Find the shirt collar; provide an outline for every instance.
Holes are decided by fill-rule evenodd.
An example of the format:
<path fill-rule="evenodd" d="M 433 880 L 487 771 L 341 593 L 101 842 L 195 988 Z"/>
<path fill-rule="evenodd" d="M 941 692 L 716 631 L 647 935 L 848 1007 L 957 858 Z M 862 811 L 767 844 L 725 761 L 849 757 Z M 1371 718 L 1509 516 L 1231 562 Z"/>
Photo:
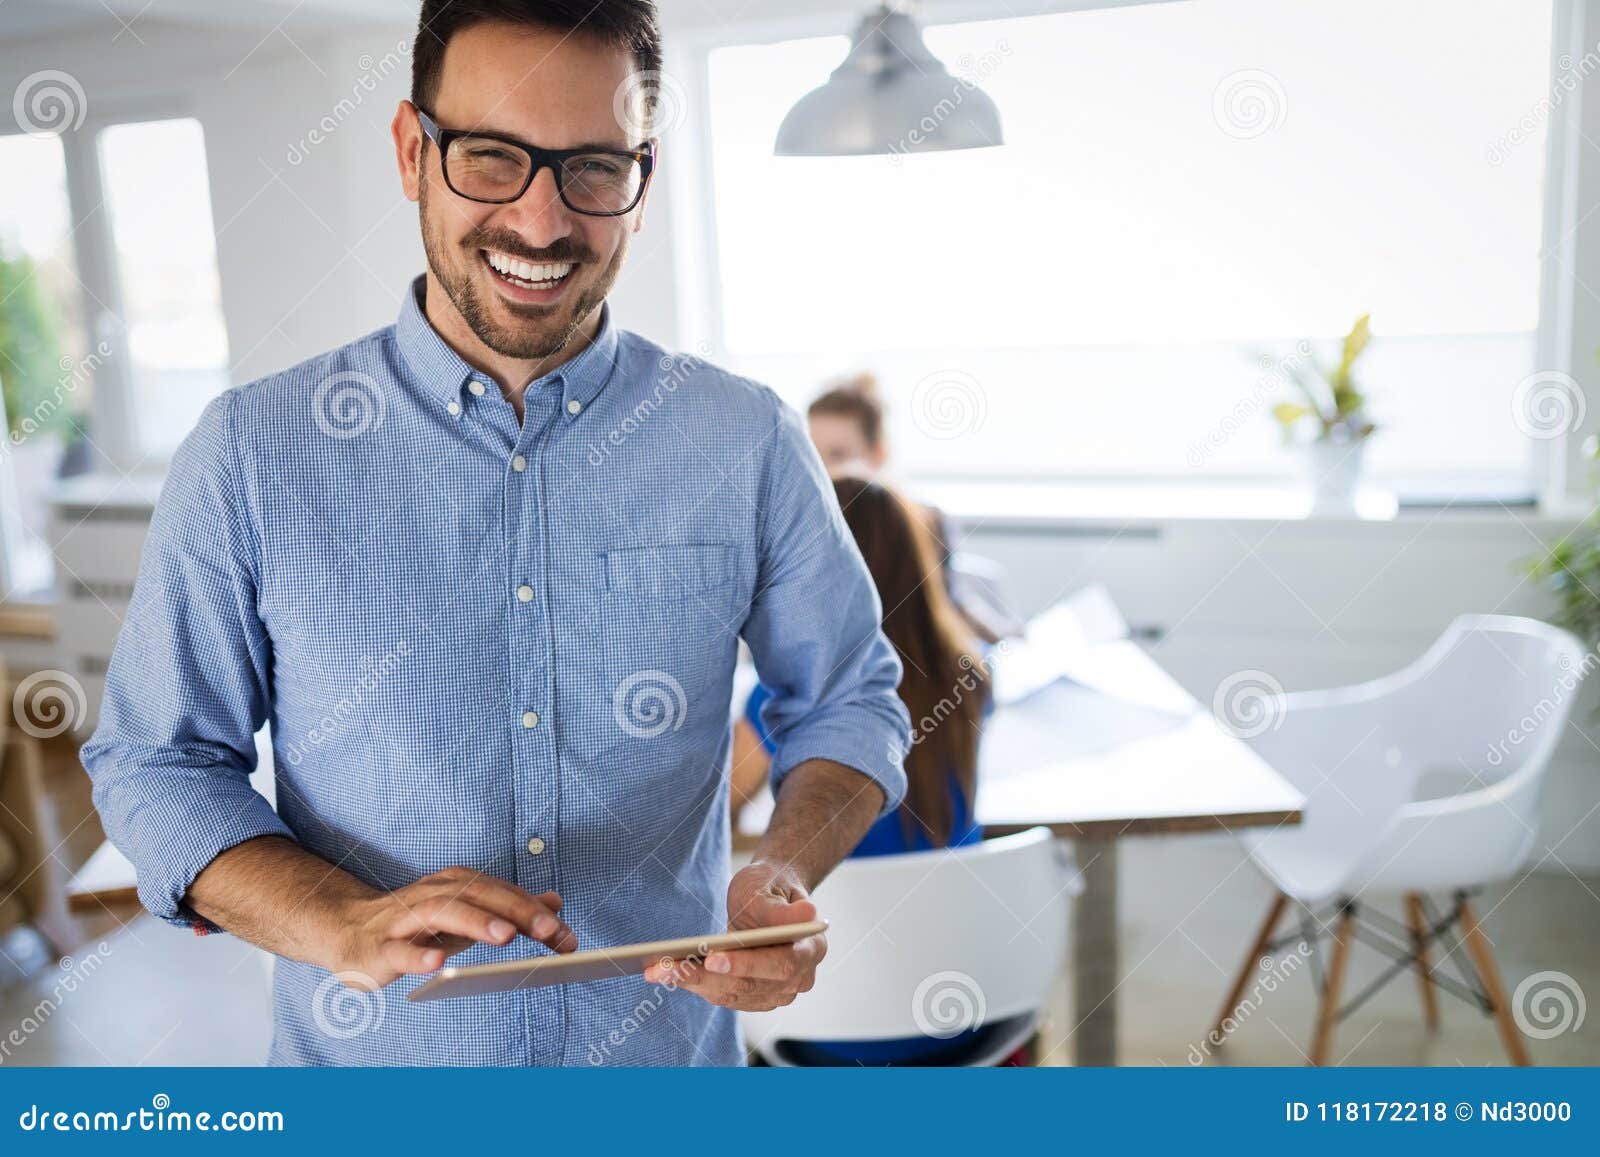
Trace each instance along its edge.
<path fill-rule="evenodd" d="M 395 329 L 398 346 L 410 370 L 431 390 L 448 400 L 457 400 L 464 385 L 477 374 L 474 369 L 442 338 L 427 319 L 421 306 L 426 276 L 417 277 L 406 294 Z M 569 421 L 585 410 L 610 381 L 617 359 L 620 338 L 612 320 L 609 302 L 602 302 L 598 334 L 590 345 L 551 373 L 528 384 L 531 391 L 548 382 L 559 382 L 564 397 L 562 411 Z"/>
<path fill-rule="evenodd" d="M 403 357 L 411 371 L 422 384 L 448 400 L 456 400 L 466 382 L 476 372 L 433 328 L 423 312 L 422 301 L 426 278 L 419 275 L 406 292 L 396 327 L 396 339 Z"/>

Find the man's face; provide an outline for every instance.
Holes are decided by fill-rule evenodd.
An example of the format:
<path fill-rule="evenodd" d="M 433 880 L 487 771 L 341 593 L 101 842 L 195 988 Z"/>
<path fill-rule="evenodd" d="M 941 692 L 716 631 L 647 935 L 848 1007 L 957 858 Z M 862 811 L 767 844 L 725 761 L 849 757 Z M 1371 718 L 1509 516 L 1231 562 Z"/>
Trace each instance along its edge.
<path fill-rule="evenodd" d="M 622 266 L 630 234 L 642 223 L 643 202 L 621 217 L 589 217 L 566 208 L 558 193 L 553 170 L 544 167 L 518 201 L 485 205 L 459 196 L 445 184 L 438 147 L 427 141 L 420 168 L 410 175 L 401 161 L 408 192 L 418 198 L 425 251 L 431 271 L 469 327 L 488 348 L 505 357 L 539 360 L 560 352 L 607 295 Z M 449 40 L 431 114 L 442 129 L 491 132 L 551 150 L 585 146 L 637 149 L 615 111 L 614 98 L 635 69 L 632 53 L 589 36 L 500 23 L 484 23 L 464 29 Z M 503 267 L 511 261 L 509 276 L 491 266 L 491 257 Z"/>
<path fill-rule="evenodd" d="M 852 416 L 828 413 L 817 413 L 808 417 L 810 436 L 829 475 L 835 478 L 848 475 L 873 476 L 882 466 L 886 455 L 885 448 L 880 444 L 875 446 L 867 440 L 860 421 Z"/>

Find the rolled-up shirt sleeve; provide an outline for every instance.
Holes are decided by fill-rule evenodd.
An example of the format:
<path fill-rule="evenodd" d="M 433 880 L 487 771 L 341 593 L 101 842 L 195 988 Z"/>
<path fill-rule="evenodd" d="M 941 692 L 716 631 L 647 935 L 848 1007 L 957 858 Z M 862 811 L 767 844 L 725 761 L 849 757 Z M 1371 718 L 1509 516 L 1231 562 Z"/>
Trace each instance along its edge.
<path fill-rule="evenodd" d="M 137 868 L 139 899 L 150 912 L 178 925 L 198 920 L 182 902 L 192 882 L 217 855 L 253 837 L 293 834 L 247 779 L 257 763 L 253 735 L 265 719 L 271 647 L 256 610 L 256 552 L 237 474 L 232 391 L 213 401 L 174 457 L 149 532 L 130 606 L 109 666 L 99 725 L 80 755 L 93 783 L 93 799 L 108 836 Z"/>
<path fill-rule="evenodd" d="M 761 482 L 761 562 L 757 588 L 743 632 L 762 682 L 772 694 L 761 717 L 776 746 L 770 768 L 774 792 L 792 769 L 806 760 L 825 759 L 855 769 L 883 788 L 885 814 L 899 805 L 907 786 L 902 764 L 911 722 L 897 691 L 902 672 L 900 662 L 881 628 L 882 611 L 877 591 L 839 508 L 835 493 L 798 415 L 769 391 L 777 425 Z"/>

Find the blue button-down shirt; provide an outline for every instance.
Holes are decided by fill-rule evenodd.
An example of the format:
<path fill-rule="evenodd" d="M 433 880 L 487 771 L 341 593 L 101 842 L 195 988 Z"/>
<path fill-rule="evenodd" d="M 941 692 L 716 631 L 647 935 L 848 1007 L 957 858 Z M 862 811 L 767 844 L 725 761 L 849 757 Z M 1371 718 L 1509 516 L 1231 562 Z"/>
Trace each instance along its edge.
<path fill-rule="evenodd" d="M 896 694 L 900 665 L 880 630 L 880 602 L 797 415 L 766 388 L 613 327 L 607 306 L 596 341 L 527 389 L 522 423 L 494 383 L 463 362 L 424 319 L 419 278 L 393 327 L 217 398 L 176 455 L 154 517 L 135 593 L 109 670 L 100 726 L 82 753 L 108 835 L 136 866 L 144 906 L 177 924 L 195 919 L 182 902 L 193 879 L 217 854 L 253 836 L 284 835 L 372 885 L 391 890 L 453 864 L 496 875 L 532 893 L 557 890 L 582 948 L 721 930 L 729 866 L 727 759 L 731 685 L 741 636 L 775 699 L 767 717 L 782 738 L 772 764 L 775 783 L 801 761 L 821 757 L 861 770 L 897 804 L 905 781 L 895 759 L 910 725 Z M 633 978 L 434 1003 L 407 1003 L 418 977 L 363 995 L 311 964 L 277 962 L 272 1062 L 318 1064 L 738 1064 L 743 1054 L 733 1013 Z M 278 811 L 250 788 L 255 730 L 271 720 Z M 547 951 L 520 937 L 507 947 L 476 945 L 452 961 L 472 965 Z"/>

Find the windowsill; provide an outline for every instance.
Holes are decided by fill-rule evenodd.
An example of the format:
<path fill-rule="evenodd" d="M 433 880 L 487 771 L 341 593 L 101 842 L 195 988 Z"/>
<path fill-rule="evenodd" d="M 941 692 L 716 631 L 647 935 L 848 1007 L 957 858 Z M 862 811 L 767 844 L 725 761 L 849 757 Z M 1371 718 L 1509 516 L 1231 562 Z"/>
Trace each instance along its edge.
<path fill-rule="evenodd" d="M 950 517 L 995 528 L 1144 524 L 1193 521 L 1311 521 L 1335 523 L 1378 523 L 1412 519 L 1501 519 L 1514 516 L 1528 522 L 1572 523 L 1583 519 L 1589 509 L 1541 510 L 1527 485 L 1503 478 L 1452 479 L 1445 483 L 1406 479 L 1361 488 L 1353 508 L 1317 505 L 1304 488 L 1279 481 L 1198 482 L 1166 480 L 1063 478 L 1034 480 L 944 476 L 905 479 L 904 486 L 920 500 L 936 506 Z M 95 509 L 135 512 L 152 509 L 164 478 L 159 473 L 130 476 L 88 475 L 60 483 L 52 493 L 52 502 L 67 514 Z"/>
<path fill-rule="evenodd" d="M 1078 525 L 1118 525 L 1197 521 L 1295 521 L 1341 523 L 1379 523 L 1413 519 L 1503 519 L 1513 515 L 1524 520 L 1559 520 L 1558 515 L 1541 513 L 1531 493 L 1497 485 L 1432 487 L 1409 484 L 1363 486 L 1352 505 L 1318 505 L 1305 488 L 1279 482 L 1197 482 L 1071 479 L 1031 481 L 944 478 L 910 481 L 908 487 L 918 499 L 931 503 L 952 518 L 993 528 L 1044 528 Z"/>

